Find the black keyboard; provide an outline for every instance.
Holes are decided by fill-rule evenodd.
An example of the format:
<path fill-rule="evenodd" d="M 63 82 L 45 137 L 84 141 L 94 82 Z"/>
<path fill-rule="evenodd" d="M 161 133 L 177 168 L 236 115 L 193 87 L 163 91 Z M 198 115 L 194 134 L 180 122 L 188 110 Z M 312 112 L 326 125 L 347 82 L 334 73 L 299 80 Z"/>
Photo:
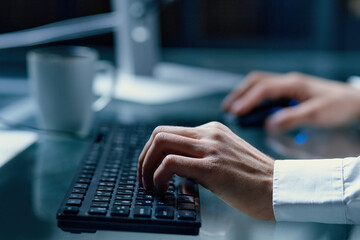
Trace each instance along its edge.
<path fill-rule="evenodd" d="M 146 191 L 137 181 L 137 161 L 142 149 L 155 126 L 140 125 L 134 126 L 107 124 L 102 124 L 99 128 L 89 150 L 86 154 L 67 194 L 57 213 L 58 226 L 65 231 L 76 233 L 87 232 L 95 232 L 99 230 L 112 230 L 177 234 L 198 235 L 201 224 L 198 186 L 193 181 L 176 176 L 171 180 L 169 189 L 163 196 L 157 196 L 151 191 Z"/>

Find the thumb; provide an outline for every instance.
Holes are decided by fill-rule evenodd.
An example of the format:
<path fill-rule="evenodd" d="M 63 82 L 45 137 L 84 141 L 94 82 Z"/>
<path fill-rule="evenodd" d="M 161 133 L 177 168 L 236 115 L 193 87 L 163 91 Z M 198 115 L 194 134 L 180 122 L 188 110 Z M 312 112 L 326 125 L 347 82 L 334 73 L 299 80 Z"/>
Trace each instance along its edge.
<path fill-rule="evenodd" d="M 289 130 L 294 128 L 311 122 L 312 117 L 319 107 L 318 103 L 314 101 L 308 101 L 300 104 L 294 107 L 285 108 L 277 112 L 268 118 L 266 122 L 266 127 L 267 131 L 274 133 Z"/>

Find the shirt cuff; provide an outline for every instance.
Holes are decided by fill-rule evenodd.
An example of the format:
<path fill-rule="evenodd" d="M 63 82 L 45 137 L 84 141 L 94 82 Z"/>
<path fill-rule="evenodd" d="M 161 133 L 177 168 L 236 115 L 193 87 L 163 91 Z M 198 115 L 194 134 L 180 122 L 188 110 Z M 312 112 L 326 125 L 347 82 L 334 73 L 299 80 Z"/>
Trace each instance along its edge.
<path fill-rule="evenodd" d="M 343 180 L 343 159 L 328 159 L 324 160 L 275 160 L 273 186 L 273 208 L 276 221 L 316 222 L 329 223 L 345 224 L 346 220 L 345 209 L 343 199 L 344 199 Z"/>

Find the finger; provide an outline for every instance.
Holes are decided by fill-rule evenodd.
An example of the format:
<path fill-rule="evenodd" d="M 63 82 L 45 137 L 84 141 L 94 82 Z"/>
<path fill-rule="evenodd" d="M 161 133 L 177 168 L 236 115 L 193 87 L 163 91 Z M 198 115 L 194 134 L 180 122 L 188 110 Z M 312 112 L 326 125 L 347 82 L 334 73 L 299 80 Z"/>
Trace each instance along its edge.
<path fill-rule="evenodd" d="M 279 74 L 261 72 L 255 72 L 251 73 L 245 78 L 243 83 L 241 83 L 237 89 L 233 91 L 226 97 L 222 103 L 222 108 L 227 111 L 230 109 L 234 102 L 240 98 L 250 89 L 260 81 L 267 78 L 272 77 Z"/>
<path fill-rule="evenodd" d="M 296 84 L 296 82 L 287 80 L 285 75 L 283 76 L 279 76 L 272 78 L 265 82 L 265 81 L 261 82 L 254 86 L 247 92 L 246 92 L 242 98 L 234 102 L 230 110 L 233 114 L 240 115 L 244 115 L 250 111 L 266 99 L 273 99 L 285 97 L 291 98 L 297 96 L 296 91 L 298 91 Z"/>
<path fill-rule="evenodd" d="M 197 138 L 197 136 L 195 132 L 192 128 L 186 127 L 166 126 L 157 126 L 159 127 L 155 128 L 152 134 L 143 149 L 139 157 L 138 162 L 138 180 L 141 184 L 142 180 L 142 167 L 145 156 L 149 149 L 155 137 L 158 133 L 165 132 L 187 137 L 192 138 Z"/>
<path fill-rule="evenodd" d="M 203 159 L 193 158 L 183 156 L 175 155 L 167 155 L 165 158 L 156 170 L 154 174 L 153 183 L 155 187 L 157 192 L 161 193 L 165 193 L 169 186 L 169 182 L 175 173 L 176 174 L 182 177 L 192 179 L 196 182 L 201 184 L 203 179 L 206 179 L 206 164 Z"/>
<path fill-rule="evenodd" d="M 198 158 L 204 156 L 206 152 L 206 148 L 201 145 L 199 140 L 194 139 L 181 136 L 175 134 L 167 133 L 160 133 L 156 135 L 156 136 L 144 159 L 142 167 L 142 183 L 146 189 L 151 189 L 153 186 L 153 175 L 156 169 L 167 155 L 172 154 Z"/>
<path fill-rule="evenodd" d="M 266 128 L 268 131 L 273 133 L 278 132 L 289 130 L 303 125 L 310 124 L 313 122 L 315 123 L 316 119 L 315 114 L 321 110 L 322 102 L 317 100 L 313 100 L 311 101 L 307 101 L 302 103 L 297 106 L 289 108 L 286 108 L 276 113 L 267 120 L 266 124 Z"/>

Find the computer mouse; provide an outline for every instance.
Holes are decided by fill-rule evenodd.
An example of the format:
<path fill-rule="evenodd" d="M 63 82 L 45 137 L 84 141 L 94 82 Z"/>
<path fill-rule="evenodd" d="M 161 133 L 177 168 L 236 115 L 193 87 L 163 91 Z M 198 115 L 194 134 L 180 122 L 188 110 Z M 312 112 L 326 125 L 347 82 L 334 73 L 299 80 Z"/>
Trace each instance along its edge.
<path fill-rule="evenodd" d="M 271 115 L 280 110 L 287 107 L 290 107 L 298 105 L 298 101 L 294 99 L 285 99 L 281 98 L 283 99 L 270 100 L 266 100 L 264 101 L 248 113 L 242 116 L 240 116 L 236 117 L 235 121 L 242 127 L 264 127 L 266 119 Z"/>

